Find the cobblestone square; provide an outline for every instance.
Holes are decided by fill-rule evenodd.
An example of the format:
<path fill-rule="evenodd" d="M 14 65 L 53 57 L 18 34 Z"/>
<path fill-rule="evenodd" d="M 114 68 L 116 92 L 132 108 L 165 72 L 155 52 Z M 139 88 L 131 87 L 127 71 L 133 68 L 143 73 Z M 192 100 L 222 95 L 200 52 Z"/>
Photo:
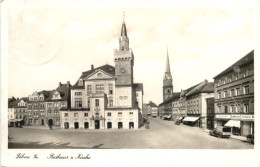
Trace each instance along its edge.
<path fill-rule="evenodd" d="M 157 118 L 150 118 L 150 129 L 146 129 L 142 127 L 138 130 L 85 130 L 81 129 L 77 130 L 73 129 L 68 130 L 60 129 L 56 129 L 50 130 L 46 128 L 27 127 L 21 128 L 9 128 L 9 148 L 33 148 L 40 149 L 44 148 L 49 149 L 63 149 L 72 148 L 79 149 L 77 148 L 88 149 L 154 149 L 253 149 L 255 146 L 247 142 L 231 138 L 227 139 L 222 139 L 208 135 L 208 133 L 197 127 L 192 127 L 184 125 L 175 125 L 173 121 L 168 121 Z"/>

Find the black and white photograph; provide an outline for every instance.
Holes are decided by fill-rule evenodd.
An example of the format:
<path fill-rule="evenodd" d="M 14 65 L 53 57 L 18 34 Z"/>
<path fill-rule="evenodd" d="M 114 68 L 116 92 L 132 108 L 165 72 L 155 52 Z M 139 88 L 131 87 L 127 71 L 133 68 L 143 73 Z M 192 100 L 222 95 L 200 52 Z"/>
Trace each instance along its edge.
<path fill-rule="evenodd" d="M 225 162 L 227 166 L 251 164 L 260 165 L 256 157 L 260 152 L 256 149 L 257 127 L 255 113 L 258 108 L 255 94 L 259 80 L 259 75 L 256 71 L 258 65 L 254 58 L 258 58 L 256 44 L 259 27 L 259 3 L 250 0 L 246 7 L 241 3 L 233 6 L 227 3 L 222 7 L 214 1 L 202 1 L 216 3 L 208 6 L 203 5 L 194 7 L 179 5 L 169 5 L 165 2 L 163 7 L 147 7 L 128 1 L 129 6 L 120 4 L 115 6 L 106 7 L 107 2 L 82 2 L 78 4 L 67 1 L 33 3 L 29 1 L 5 0 L 1 2 L 1 41 L 1 106 L 2 152 L 1 165 L 6 166 L 21 166 L 41 165 L 46 166 L 54 164 L 68 166 L 77 164 L 84 167 L 84 161 L 96 161 L 101 163 L 95 166 L 107 166 L 107 164 L 99 161 L 98 155 L 112 157 L 109 161 L 115 161 L 121 157 L 131 162 L 127 166 L 192 166 L 191 162 L 183 163 L 192 156 L 191 161 L 200 157 L 199 166 L 217 166 Z M 125 157 L 136 153 L 137 162 Z M 161 162 L 155 160 L 155 153 Z M 111 162 L 115 167 L 117 162 Z M 180 158 L 181 162 L 175 163 Z M 117 158 L 113 157 L 113 152 Z"/>

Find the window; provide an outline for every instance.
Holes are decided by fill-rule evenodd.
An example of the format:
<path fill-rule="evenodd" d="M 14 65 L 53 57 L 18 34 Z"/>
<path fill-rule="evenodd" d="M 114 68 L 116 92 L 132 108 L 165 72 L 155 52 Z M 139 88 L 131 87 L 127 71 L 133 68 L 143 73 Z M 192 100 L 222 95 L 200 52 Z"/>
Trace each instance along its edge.
<path fill-rule="evenodd" d="M 118 112 L 118 117 L 122 117 L 122 112 Z"/>
<path fill-rule="evenodd" d="M 82 107 L 82 99 L 80 98 L 76 99 L 75 100 L 75 107 Z"/>
<path fill-rule="evenodd" d="M 136 97 L 138 97 L 138 93 L 136 93 Z"/>
<path fill-rule="evenodd" d="M 74 92 L 75 96 L 82 96 L 82 92 L 75 92 L 75 94 Z"/>
<path fill-rule="evenodd" d="M 228 96 L 228 92 L 226 90 L 224 93 L 224 98 L 227 98 Z"/>
<path fill-rule="evenodd" d="M 227 104 L 224 108 L 224 112 L 227 113 L 228 113 L 228 108 Z"/>
<path fill-rule="evenodd" d="M 109 112 L 108 111 L 107 116 L 111 116 L 111 112 Z"/>
<path fill-rule="evenodd" d="M 221 92 L 218 92 L 218 99 L 221 99 Z"/>
<path fill-rule="evenodd" d="M 57 110 L 54 110 L 54 114 L 57 115 L 59 114 L 59 110 L 55 109 Z"/>
<path fill-rule="evenodd" d="M 230 77 L 232 76 L 228 77 L 228 83 L 232 82 L 232 77 Z"/>
<path fill-rule="evenodd" d="M 109 107 L 113 107 L 113 97 L 110 97 L 109 100 Z"/>
<path fill-rule="evenodd" d="M 78 117 L 78 113 L 74 113 L 74 117 Z"/>
<path fill-rule="evenodd" d="M 79 79 L 78 85 L 81 86 L 83 86 L 83 80 L 81 79 Z"/>
<path fill-rule="evenodd" d="M 88 106 L 90 109 L 90 99 L 88 97 Z"/>
<path fill-rule="evenodd" d="M 84 113 L 84 116 L 87 117 L 88 117 L 88 113 Z"/>
<path fill-rule="evenodd" d="M 95 99 L 95 106 L 98 107 L 99 107 L 99 99 Z"/>
<path fill-rule="evenodd" d="M 133 116 L 133 112 L 129 112 L 129 116 Z"/>
<path fill-rule="evenodd" d="M 99 94 L 103 94 L 104 92 L 104 85 L 102 84 L 98 84 L 100 85 L 96 85 L 96 93 Z"/>
<path fill-rule="evenodd" d="M 247 102 L 245 105 L 244 103 L 244 107 L 243 111 L 244 113 L 248 113 L 249 111 L 249 104 Z"/>
<path fill-rule="evenodd" d="M 247 85 L 248 86 L 244 86 L 244 91 L 243 89 L 244 93 L 245 94 L 249 94 L 249 86 Z"/>
<path fill-rule="evenodd" d="M 64 113 L 64 117 L 68 117 L 68 113 Z"/>
<path fill-rule="evenodd" d="M 234 113 L 235 111 L 234 105 L 231 105 L 230 108 L 230 113 Z"/>
<path fill-rule="evenodd" d="M 224 79 L 223 82 L 223 84 L 226 84 L 226 79 Z"/>
<path fill-rule="evenodd" d="M 87 95 L 90 95 L 91 93 L 91 85 L 87 85 Z"/>
<path fill-rule="evenodd" d="M 242 74 L 243 78 L 244 77 L 248 76 L 248 70 L 244 70 Z"/>
<path fill-rule="evenodd" d="M 236 94 L 235 93 L 234 89 L 231 89 L 230 94 L 231 98 L 232 97 Z"/>
<path fill-rule="evenodd" d="M 238 73 L 237 73 L 235 74 L 234 75 L 234 80 L 238 80 Z"/>
<path fill-rule="evenodd" d="M 95 113 L 96 116 L 99 116 L 99 113 Z"/>
<path fill-rule="evenodd" d="M 109 84 L 109 94 L 113 94 L 113 85 L 111 84 Z"/>
<path fill-rule="evenodd" d="M 197 107 L 199 104 L 199 100 L 197 100 Z"/>
<path fill-rule="evenodd" d="M 55 98 L 58 98 L 58 94 L 55 94 Z"/>
<path fill-rule="evenodd" d="M 240 92 L 240 88 L 236 88 L 236 96 L 240 95 L 241 93 Z"/>

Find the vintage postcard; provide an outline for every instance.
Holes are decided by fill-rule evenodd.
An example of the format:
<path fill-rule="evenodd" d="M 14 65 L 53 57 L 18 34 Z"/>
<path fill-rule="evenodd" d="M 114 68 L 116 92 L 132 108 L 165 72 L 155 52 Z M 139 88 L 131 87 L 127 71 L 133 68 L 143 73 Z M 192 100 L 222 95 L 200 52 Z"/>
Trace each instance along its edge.
<path fill-rule="evenodd" d="M 3 0 L 1 6 L 1 166 L 179 166 L 259 166 L 258 134 L 259 130 L 258 97 L 259 74 L 257 73 L 259 54 L 259 2 L 253 1 L 229 1 L 224 3 L 213 1 L 164 1 L 160 2 L 114 1 L 33 1 Z"/>

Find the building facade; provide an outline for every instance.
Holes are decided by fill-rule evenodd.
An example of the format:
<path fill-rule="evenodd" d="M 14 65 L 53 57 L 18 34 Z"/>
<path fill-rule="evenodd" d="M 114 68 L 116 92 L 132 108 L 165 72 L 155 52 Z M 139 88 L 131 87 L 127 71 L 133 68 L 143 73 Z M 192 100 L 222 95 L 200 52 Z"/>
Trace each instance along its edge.
<path fill-rule="evenodd" d="M 8 126 L 14 126 L 15 124 L 15 107 L 17 106 L 18 100 L 17 102 L 16 98 L 12 97 L 13 98 L 9 98 L 8 101 Z"/>
<path fill-rule="evenodd" d="M 129 39 L 128 37 L 125 23 L 123 22 L 121 30 L 121 34 L 119 40 L 119 49 L 114 51 L 114 57 L 115 67 L 107 64 L 96 68 L 92 65 L 90 70 L 83 72 L 82 73 L 76 84 L 71 87 L 71 107 L 66 109 L 61 109 L 61 127 L 65 129 L 71 128 L 76 129 L 80 128 L 83 129 L 138 129 L 142 122 L 143 94 L 143 83 L 134 83 L 133 78 L 134 55 L 132 51 L 129 47 Z"/>
<path fill-rule="evenodd" d="M 29 95 L 29 100 L 27 105 L 27 109 L 28 113 L 27 116 L 28 122 L 27 120 L 27 125 L 34 126 L 46 126 L 47 122 L 46 121 L 46 105 L 45 103 L 46 99 L 50 96 L 50 92 L 52 91 L 46 91 L 44 90 L 40 92 L 35 92 L 31 95 Z"/>
<path fill-rule="evenodd" d="M 26 125 L 28 121 L 27 116 L 27 103 L 29 99 L 30 98 L 24 97 L 20 99 L 17 99 L 17 105 L 13 108 L 15 108 L 14 111 L 15 122 L 19 122 L 23 121 L 22 124 L 25 125 Z"/>
<path fill-rule="evenodd" d="M 232 127 L 232 134 L 246 136 L 254 133 L 254 51 L 252 51 L 216 76 L 214 77 L 215 97 L 215 126 L 228 126 Z"/>
<path fill-rule="evenodd" d="M 205 129 L 207 124 L 207 98 L 214 97 L 214 84 L 211 82 L 206 81 L 208 80 L 204 80 L 204 81 L 200 83 L 197 85 L 186 94 L 187 112 L 187 116 L 186 118 L 182 120 L 187 124 L 200 127 L 201 128 Z"/>
<path fill-rule="evenodd" d="M 57 86 L 56 90 L 50 91 L 50 96 L 47 97 L 45 101 L 45 115 L 46 117 L 44 123 L 45 121 L 45 125 L 61 126 L 60 125 L 60 109 L 62 108 L 66 109 L 70 107 L 70 88 L 71 86 L 69 81 L 68 80 L 66 84 L 62 84 L 60 81 L 58 88 Z"/>

